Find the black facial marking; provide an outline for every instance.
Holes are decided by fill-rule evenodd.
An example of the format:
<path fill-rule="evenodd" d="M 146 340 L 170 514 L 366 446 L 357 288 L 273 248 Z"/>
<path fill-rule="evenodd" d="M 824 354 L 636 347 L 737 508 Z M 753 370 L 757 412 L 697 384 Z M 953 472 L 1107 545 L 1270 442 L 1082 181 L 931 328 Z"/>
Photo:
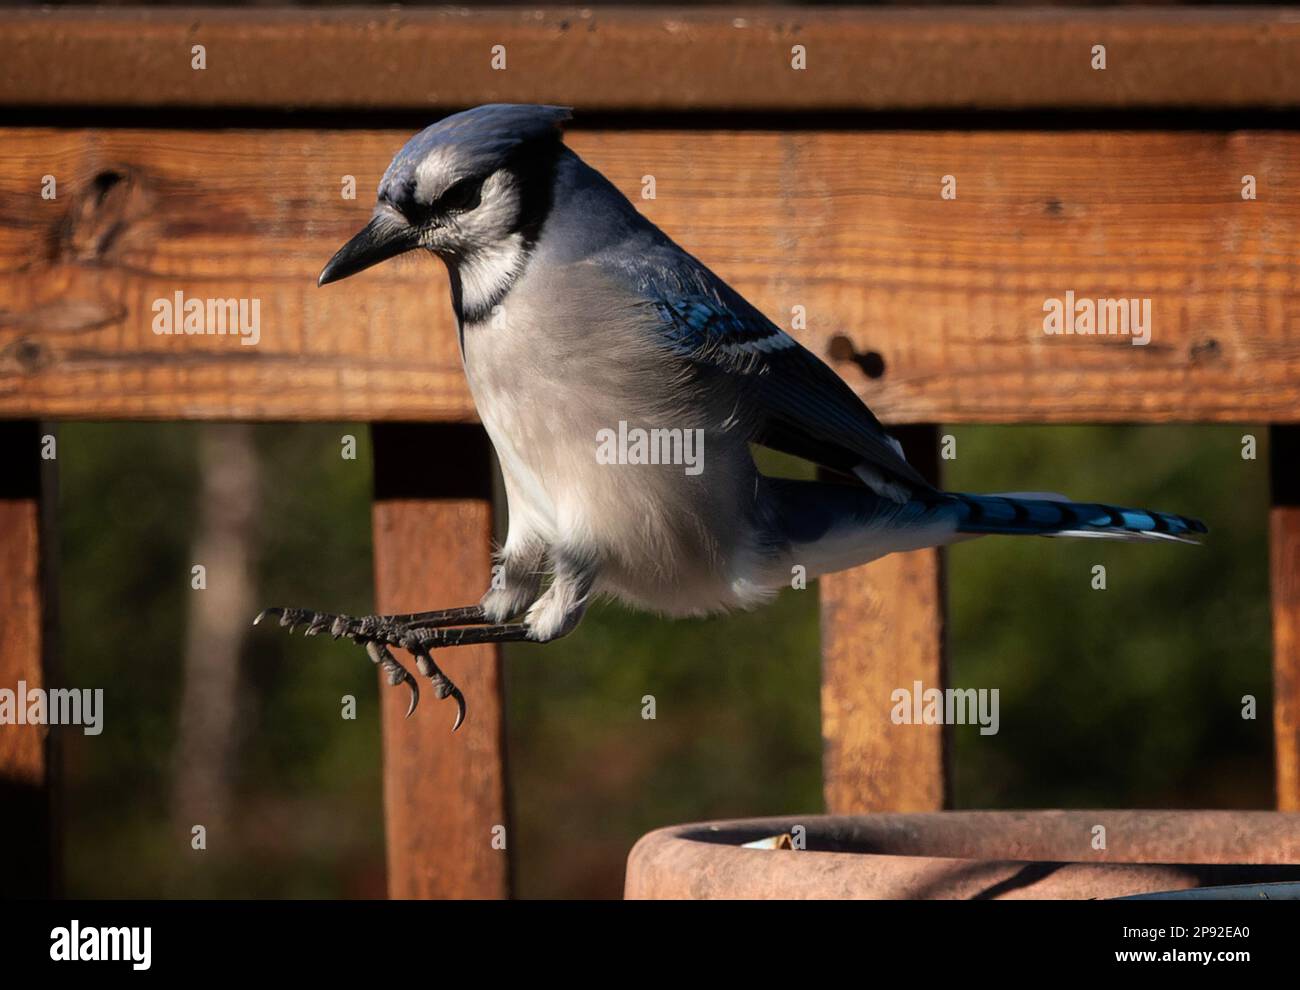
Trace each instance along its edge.
<path fill-rule="evenodd" d="M 414 180 L 403 183 L 387 198 L 389 203 L 403 215 L 409 224 L 416 227 L 435 225 L 452 214 L 466 213 L 476 208 L 481 203 L 481 190 L 487 176 L 471 175 L 456 182 L 431 203 L 423 203 L 417 200 Z"/>
<path fill-rule="evenodd" d="M 518 210 L 503 232 L 522 236 L 522 256 L 516 269 L 489 293 L 487 298 L 470 301 L 465 298 L 461 267 L 474 245 L 452 244 L 437 251 L 449 270 L 452 306 L 458 321 L 463 352 L 465 326 L 480 323 L 504 300 L 527 267 L 552 203 L 556 164 L 563 150 L 559 134 L 553 133 L 513 149 L 487 173 L 465 177 L 452 185 L 432 204 L 421 205 L 414 201 L 414 182 L 398 187 L 389 201 L 413 225 L 438 224 L 439 220 L 453 214 L 470 212 L 481 204 L 483 185 L 490 176 L 503 169 L 512 174 L 518 188 Z"/>
<path fill-rule="evenodd" d="M 481 192 L 485 177 L 481 176 L 470 176 L 455 183 L 444 192 L 433 205 L 432 209 L 438 216 L 454 212 L 458 213 L 471 211 L 478 206 L 481 200 Z"/>
<path fill-rule="evenodd" d="M 523 235 L 526 245 L 530 248 L 536 242 L 552 204 L 556 164 L 563 146 L 558 138 L 540 143 L 527 150 L 527 154 L 517 155 L 511 164 L 520 181 L 520 207 L 515 230 Z"/>

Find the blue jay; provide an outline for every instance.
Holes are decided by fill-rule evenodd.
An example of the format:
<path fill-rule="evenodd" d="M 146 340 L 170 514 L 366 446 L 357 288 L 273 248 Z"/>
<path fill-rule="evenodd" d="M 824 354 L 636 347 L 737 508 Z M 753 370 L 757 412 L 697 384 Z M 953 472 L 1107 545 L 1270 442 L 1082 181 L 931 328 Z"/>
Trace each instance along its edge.
<path fill-rule="evenodd" d="M 398 152 L 382 178 L 371 222 L 331 258 L 318 278 L 322 287 L 406 252 L 422 249 L 441 258 L 448 270 L 464 368 L 477 411 L 499 458 L 508 504 L 508 537 L 499 551 L 499 579 L 477 605 L 415 614 L 356 618 L 296 608 L 268 609 L 283 625 L 352 638 L 418 703 L 417 681 L 391 654 L 395 647 L 409 652 L 440 698 L 454 697 L 460 726 L 465 699 L 431 659 L 434 648 L 515 640 L 550 641 L 572 632 L 596 594 L 673 617 L 756 607 L 789 585 L 796 566 L 809 578 L 859 565 L 894 552 L 942 545 L 986 533 L 1182 541 L 1207 530 L 1201 522 L 1169 513 L 1072 502 L 1052 494 L 967 495 L 938 491 L 905 459 L 900 445 L 838 375 L 640 214 L 612 184 L 562 143 L 561 128 L 571 111 L 554 106 L 486 105 L 447 117 L 416 135 Z M 764 476 L 755 468 L 751 443 L 787 452 L 843 475 L 844 482 L 783 480 Z M 600 457 L 600 438 L 627 437 L 663 440 L 667 456 Z M 680 463 L 691 437 L 700 462 L 694 471 Z"/>

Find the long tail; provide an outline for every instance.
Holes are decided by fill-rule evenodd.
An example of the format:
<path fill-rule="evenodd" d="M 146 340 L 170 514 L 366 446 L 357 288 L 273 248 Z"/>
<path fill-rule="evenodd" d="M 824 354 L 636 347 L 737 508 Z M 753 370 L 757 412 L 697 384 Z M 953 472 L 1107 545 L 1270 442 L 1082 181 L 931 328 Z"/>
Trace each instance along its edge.
<path fill-rule="evenodd" d="M 1176 514 L 1093 503 L 1078 503 L 1051 493 L 1016 493 L 985 495 L 934 492 L 902 503 L 879 496 L 866 487 L 826 482 L 766 479 L 775 510 L 770 524 L 773 545 L 790 547 L 788 562 L 803 565 L 809 578 L 862 564 L 891 553 L 948 544 L 985 535 L 998 534 L 1195 543 L 1195 536 L 1208 532 L 1203 522 Z"/>
<path fill-rule="evenodd" d="M 1194 536 L 1209 532 L 1202 521 L 1176 514 L 1095 503 L 1080 503 L 1052 494 L 1016 493 L 981 495 L 951 493 L 948 497 L 956 503 L 958 534 L 986 534 L 1033 535 L 1131 540 L 1170 540 L 1187 543 L 1196 543 Z"/>

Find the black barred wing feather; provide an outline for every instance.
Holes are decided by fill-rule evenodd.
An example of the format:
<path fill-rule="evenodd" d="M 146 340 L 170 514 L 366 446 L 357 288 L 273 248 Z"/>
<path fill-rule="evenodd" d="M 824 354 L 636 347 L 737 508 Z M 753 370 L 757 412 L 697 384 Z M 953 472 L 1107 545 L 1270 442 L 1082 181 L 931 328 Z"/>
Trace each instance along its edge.
<path fill-rule="evenodd" d="M 823 362 L 733 292 L 729 300 L 703 295 L 676 295 L 652 300 L 663 335 L 663 343 L 681 358 L 732 378 L 742 399 L 750 401 L 761 433 L 753 439 L 764 445 L 846 473 L 866 463 L 890 478 L 925 492 L 932 488 L 907 461 L 877 419 L 846 383 Z"/>

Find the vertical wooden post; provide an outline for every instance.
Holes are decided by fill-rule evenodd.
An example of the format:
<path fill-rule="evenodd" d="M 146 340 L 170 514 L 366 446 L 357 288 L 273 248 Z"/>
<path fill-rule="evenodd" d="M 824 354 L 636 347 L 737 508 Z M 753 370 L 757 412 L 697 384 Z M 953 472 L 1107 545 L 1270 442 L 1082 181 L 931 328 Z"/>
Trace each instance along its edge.
<path fill-rule="evenodd" d="M 948 731 L 942 726 L 896 725 L 890 720 L 891 693 L 900 687 L 912 692 L 918 680 L 925 689 L 946 687 L 942 551 L 924 550 L 889 557 L 820 579 L 822 654 L 823 659 L 821 696 L 824 745 L 824 796 L 829 814 L 940 810 L 950 802 Z M 938 482 L 938 428 L 926 425 L 891 429 L 903 444 L 909 460 L 930 480 Z"/>
<path fill-rule="evenodd" d="M 384 791 L 389 895 L 394 898 L 502 898 L 509 895 L 508 853 L 499 845 L 507 837 L 502 681 L 499 646 L 470 646 L 438 651 L 434 658 L 464 693 L 469 707 L 465 724 L 453 735 L 454 702 L 438 700 L 423 677 L 420 707 L 407 720 L 408 691 L 382 684 Z M 466 425 L 392 425 L 374 425 L 375 499 L 373 517 L 377 609 L 384 614 L 475 604 L 489 585 L 491 574 L 491 465 L 488 440 L 480 428 Z"/>
<path fill-rule="evenodd" d="M 36 422 L 0 422 L 0 576 L 0 688 L 14 692 L 21 705 L 20 683 L 28 690 L 50 688 L 49 668 L 52 586 L 46 569 L 51 548 L 43 545 L 41 433 Z M 9 851 L 0 894 L 18 897 L 52 896 L 58 893 L 57 770 L 54 740 L 47 726 L 0 723 L 0 847 Z"/>
<path fill-rule="evenodd" d="M 1277 808 L 1287 811 L 1300 811 L 1300 460 L 1300 426 L 1274 426 L 1271 431 L 1270 450 L 1272 496 L 1270 514 L 1270 570 L 1273 634 L 1275 771 Z"/>

